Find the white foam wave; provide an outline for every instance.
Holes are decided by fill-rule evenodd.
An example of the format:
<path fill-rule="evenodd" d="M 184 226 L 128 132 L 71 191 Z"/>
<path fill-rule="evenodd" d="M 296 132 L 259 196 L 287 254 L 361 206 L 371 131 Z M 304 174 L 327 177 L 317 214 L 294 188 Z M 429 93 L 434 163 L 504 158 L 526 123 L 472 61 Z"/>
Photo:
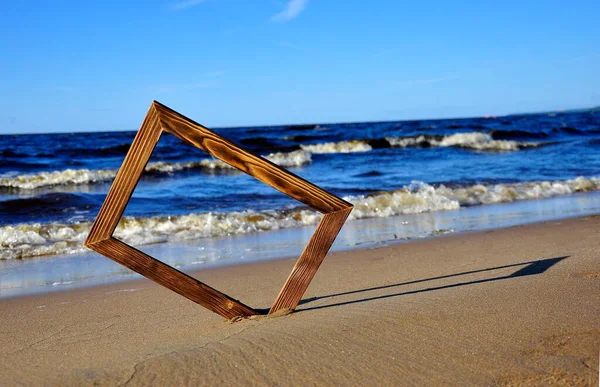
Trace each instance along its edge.
<path fill-rule="evenodd" d="M 436 188 L 436 192 L 453 200 L 457 200 L 461 206 L 503 203 L 524 200 L 530 200 L 560 196 L 569 195 L 575 193 L 596 191 L 600 190 L 600 178 L 596 177 L 587 178 L 579 177 L 574 179 L 563 181 L 544 181 L 489 185 L 479 184 L 466 187 L 450 188 L 443 185 Z"/>
<path fill-rule="evenodd" d="M 312 157 L 311 153 L 301 149 L 287 153 L 279 152 L 270 154 L 265 156 L 265 158 L 276 164 L 280 166 L 287 167 L 296 167 L 312 163 Z"/>
<path fill-rule="evenodd" d="M 434 147 L 459 147 L 484 151 L 495 151 L 499 152 L 506 151 L 514 151 L 526 148 L 535 147 L 540 145 L 540 143 L 528 142 L 523 142 L 508 140 L 494 140 L 490 134 L 479 132 L 469 132 L 465 133 L 459 133 L 443 136 L 438 136 L 422 135 L 414 137 L 402 137 L 400 138 L 390 137 L 385 138 L 393 147 L 411 147 L 427 145 Z"/>
<path fill-rule="evenodd" d="M 315 144 L 301 145 L 299 146 L 304 150 L 313 153 L 318 154 L 341 153 L 365 152 L 372 150 L 371 144 L 370 146 L 367 141 L 359 140 L 352 140 L 350 141 L 332 142 Z"/>
<path fill-rule="evenodd" d="M 53 286 L 68 285 L 73 283 L 74 281 L 70 280 L 72 281 L 56 281 L 52 283 L 52 287 Z"/>
<path fill-rule="evenodd" d="M 402 189 L 391 192 L 384 192 L 366 196 L 348 197 L 344 198 L 354 204 L 354 208 L 349 217 L 351 219 L 356 219 L 376 217 L 386 217 L 404 214 L 412 214 L 426 212 L 457 209 L 461 206 L 458 201 L 447 197 L 437 192 L 433 186 L 423 183 L 414 183 L 409 186 Z"/>
<path fill-rule="evenodd" d="M 86 222 L 72 225 L 54 224 L 43 225 L 38 223 L 34 224 L 28 224 L 12 225 L 0 227 L 0 259 L 18 259 L 37 256 L 67 254 L 76 253 L 86 251 L 82 244 L 89 232 L 90 224 Z"/>
<path fill-rule="evenodd" d="M 311 210 L 300 209 L 293 211 L 251 211 L 224 213 L 202 213 L 178 216 L 158 217 L 124 217 L 120 222 L 115 233 L 117 238 L 131 245 L 144 245 L 156 243 L 169 242 L 280 229 L 315 224 L 321 215 Z M 0 259 L 20 259 L 30 257 L 78 253 L 85 251 L 82 245 L 91 227 L 91 222 L 82 222 L 78 224 L 68 225 L 58 223 L 44 224 L 24 224 L 0 227 Z"/>
<path fill-rule="evenodd" d="M 457 209 L 462 206 L 467 206 L 504 203 L 523 200 L 530 200 L 568 195 L 575 193 L 596 191 L 600 190 L 600 178 L 596 177 L 587 178 L 580 177 L 564 181 L 544 181 L 489 185 L 483 184 L 452 188 L 442 185 L 437 187 L 421 182 L 414 182 L 407 187 L 391 192 L 384 192 L 370 195 L 344 198 L 356 205 L 349 217 L 356 219 L 372 217 L 385 217 L 404 214 L 411 214 L 425 212 Z"/>
<path fill-rule="evenodd" d="M 419 182 L 415 182 L 399 190 L 344 198 L 355 205 L 349 219 L 357 219 L 457 209 L 462 206 L 501 203 L 552 197 L 600 190 L 600 177 L 585 178 L 580 177 L 564 181 L 545 181 L 488 185 L 480 184 L 463 187 L 434 186 Z M 316 224 L 322 216 L 318 213 L 307 209 L 220 213 L 205 213 L 160 217 L 122 218 L 115 236 L 129 244 L 136 245 L 178 241 L 289 228 Z M 19 259 L 47 255 L 71 254 L 86 251 L 82 244 L 90 229 L 92 223 L 82 222 L 75 224 L 19 224 L 0 227 L 0 259 Z"/>
<path fill-rule="evenodd" d="M 112 179 L 116 176 L 116 171 L 112 170 L 66 169 L 66 170 L 47 172 L 42 172 L 35 174 L 30 174 L 13 177 L 0 177 L 0 187 L 15 188 L 26 190 L 34 189 L 46 186 L 61 185 L 70 185 L 89 184 L 106 181 Z"/>
<path fill-rule="evenodd" d="M 169 173 L 193 169 L 207 169 L 211 170 L 228 169 L 235 170 L 235 168 L 220 160 L 216 159 L 206 159 L 198 161 L 182 162 L 177 163 L 157 162 L 149 163 L 146 167 L 146 171 L 151 172 L 156 172 Z M 297 150 L 292 152 L 286 153 L 281 152 L 269 154 L 263 157 L 278 165 L 285 167 L 296 167 L 311 163 L 312 161 L 311 154 L 303 150 Z"/>
<path fill-rule="evenodd" d="M 459 147 L 482 151 L 514 151 L 541 145 L 541 143 L 512 141 L 508 140 L 494 140 L 490 134 L 479 132 L 469 132 L 442 136 L 421 135 L 414 137 L 386 137 L 385 140 L 393 147 L 411 147 L 422 146 L 445 147 Z M 45 172 L 16 176 L 6 175 L 0 178 L 0 187 L 28 190 L 57 185 L 73 185 L 92 184 L 110 181 L 116 176 L 117 170 L 107 169 L 101 170 L 79 169 L 68 169 L 57 171 Z M 352 140 L 346 141 L 300 145 L 301 149 L 287 153 L 279 152 L 263 156 L 278 165 L 285 167 L 298 167 L 312 162 L 311 154 L 323 154 L 365 152 L 373 150 L 368 140 Z M 217 159 L 205 159 L 198 161 L 176 162 L 151 162 L 146 167 L 146 171 L 153 173 L 172 173 L 187 170 L 197 169 L 218 170 L 235 170 L 231 166 Z"/>
<path fill-rule="evenodd" d="M 390 147 L 417 147 L 421 146 L 438 147 L 458 147 L 482 151 L 493 151 L 497 152 L 510 151 L 516 151 L 521 149 L 540 146 L 541 143 L 506 140 L 494 140 L 490 134 L 481 132 L 469 132 L 465 133 L 457 133 L 443 136 L 439 135 L 422 135 L 411 137 L 385 137 Z M 317 154 L 365 152 L 372 150 L 372 146 L 368 140 L 350 140 L 348 141 L 332 142 L 312 144 L 305 144 L 299 145 L 303 150 Z"/>
<path fill-rule="evenodd" d="M 30 190 L 44 187 L 60 185 L 72 185 L 91 184 L 109 181 L 113 179 L 117 175 L 117 170 L 111 170 L 68 169 L 60 171 L 43 172 L 18 176 L 12 176 L 0 177 L 0 187 L 13 188 L 24 190 Z M 156 162 L 148 163 L 145 170 L 152 173 L 171 173 L 185 170 L 200 169 L 207 169 L 211 170 L 220 169 L 230 169 L 234 170 L 234 168 L 219 160 L 215 159 L 204 159 L 206 160 L 173 163 L 163 162 Z M 298 150 L 288 153 L 272 153 L 263 157 L 283 167 L 298 167 L 312 162 L 311 154 L 302 150 Z"/>

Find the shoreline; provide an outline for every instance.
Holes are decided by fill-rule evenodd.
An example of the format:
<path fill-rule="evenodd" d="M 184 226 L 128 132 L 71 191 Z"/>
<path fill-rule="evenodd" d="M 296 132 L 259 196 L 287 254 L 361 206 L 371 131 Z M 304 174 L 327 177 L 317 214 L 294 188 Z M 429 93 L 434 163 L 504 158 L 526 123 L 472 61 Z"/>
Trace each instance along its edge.
<path fill-rule="evenodd" d="M 466 230 L 427 236 L 422 238 L 408 239 L 395 239 L 378 242 L 367 242 L 351 246 L 340 246 L 336 249 L 332 248 L 325 257 L 325 261 L 331 256 L 339 254 L 356 253 L 388 247 L 393 249 L 397 249 L 406 244 L 421 243 L 447 238 L 476 235 L 493 231 L 502 231 L 517 227 L 542 226 L 561 221 L 574 221 L 596 216 L 600 217 L 600 213 L 594 213 L 589 215 L 561 217 L 554 219 L 517 224 L 501 227 L 472 230 Z M 0 302 L 7 300 L 15 300 L 47 296 L 52 294 L 61 293 L 81 292 L 95 289 L 101 292 L 105 290 L 106 294 L 141 290 L 149 285 L 154 286 L 160 286 L 152 281 L 128 269 L 122 268 L 130 273 L 103 283 L 84 284 L 70 288 L 58 287 L 44 291 L 4 296 L 0 296 Z M 208 277 L 213 273 L 233 267 L 237 267 L 241 270 L 248 268 L 252 269 L 254 265 L 268 264 L 274 261 L 283 261 L 292 262 L 291 265 L 295 264 L 299 256 L 289 255 L 290 256 L 273 257 L 248 261 L 216 261 L 207 263 L 204 266 L 189 270 L 177 269 L 197 278 L 204 275 Z M 119 265 L 109 259 L 91 251 L 82 255 L 98 255 L 101 259 L 106 260 L 111 264 Z M 170 244 L 160 244 L 167 248 L 177 248 Z M 372 219 L 361 219 L 360 221 L 370 220 Z"/>
<path fill-rule="evenodd" d="M 468 207 L 455 210 L 427 212 L 389 217 L 358 219 L 347 222 L 332 247 L 331 252 L 338 252 L 431 238 L 440 235 L 456 235 L 466 232 L 472 232 L 595 214 L 600 212 L 600 192 L 590 192 L 542 199 Z M 215 267 L 288 257 L 298 257 L 314 230 L 313 226 L 307 226 L 187 241 L 179 243 L 161 243 L 136 247 L 177 269 L 186 272 L 209 269 Z M 70 290 L 97 285 L 131 280 L 141 277 L 108 259 L 92 252 L 78 254 L 0 261 L 0 300 L 21 295 Z"/>
<path fill-rule="evenodd" d="M 303 384 L 348 385 L 365 383 L 534 385 L 545 384 L 592 385 L 598 382 L 598 349 L 600 345 L 600 267 L 598 259 L 600 216 L 596 215 L 484 231 L 463 233 L 329 254 L 295 313 L 279 318 L 244 320 L 232 324 L 194 303 L 144 279 L 59 292 L 6 298 L 0 301 L 2 336 L 0 382 L 32 384 L 184 384 Z M 199 279 L 254 308 L 269 308 L 297 258 L 289 258 L 213 268 L 190 272 Z"/>

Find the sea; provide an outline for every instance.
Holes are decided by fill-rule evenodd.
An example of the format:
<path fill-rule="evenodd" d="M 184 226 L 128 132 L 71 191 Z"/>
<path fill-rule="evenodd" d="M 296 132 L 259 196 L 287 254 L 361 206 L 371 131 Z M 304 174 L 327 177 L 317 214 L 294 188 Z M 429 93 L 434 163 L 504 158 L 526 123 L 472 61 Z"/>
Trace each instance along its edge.
<path fill-rule="evenodd" d="M 212 130 L 252 152 L 258 154 L 354 204 L 354 209 L 332 249 L 370 248 L 420 238 L 600 213 L 600 111 L 580 111 L 453 119 L 221 128 Z M 0 135 L 0 298 L 96 284 L 136 277 L 130 271 L 101 256 L 89 251 L 82 244 L 137 131 L 121 131 Z M 298 256 L 320 218 L 318 213 L 166 133 L 156 147 L 114 236 L 184 271 L 217 265 Z"/>

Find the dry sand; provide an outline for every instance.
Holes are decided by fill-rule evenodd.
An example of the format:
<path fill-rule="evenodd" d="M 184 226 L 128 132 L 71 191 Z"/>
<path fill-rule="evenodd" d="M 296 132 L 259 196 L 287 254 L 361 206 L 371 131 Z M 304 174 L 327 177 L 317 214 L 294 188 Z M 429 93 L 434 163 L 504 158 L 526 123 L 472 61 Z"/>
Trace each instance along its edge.
<path fill-rule="evenodd" d="M 143 280 L 65 292 L 0 300 L 0 385 L 119 385 L 464 385 L 598 385 L 600 335 L 600 217 L 596 216 L 437 238 L 330 255 L 321 267 L 296 313 L 282 317 L 230 322 L 167 290 Z M 195 276 L 255 308 L 267 308 L 274 299 L 294 262 L 293 258 L 200 271 Z"/>

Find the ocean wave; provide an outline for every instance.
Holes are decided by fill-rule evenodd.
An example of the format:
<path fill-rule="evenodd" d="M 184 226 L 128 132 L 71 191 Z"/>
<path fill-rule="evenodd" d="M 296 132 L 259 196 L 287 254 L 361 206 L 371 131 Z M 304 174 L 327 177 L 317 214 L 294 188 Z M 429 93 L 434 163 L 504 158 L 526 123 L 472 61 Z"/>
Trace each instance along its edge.
<path fill-rule="evenodd" d="M 357 219 L 392 216 L 437 211 L 453 210 L 466 206 L 491 204 L 545 198 L 600 190 L 600 177 L 579 177 L 564 181 L 541 181 L 506 184 L 478 184 L 461 187 L 437 186 L 418 182 L 394 191 L 346 197 L 355 207 L 348 219 Z M 147 217 L 123 217 L 114 236 L 132 245 L 145 245 L 155 243 L 172 242 L 195 239 L 314 225 L 321 219 L 321 214 L 308 209 L 299 208 L 290 210 L 275 210 L 220 213 L 199 213 L 177 216 Z M 39 256 L 78 253 L 86 250 L 81 246 L 91 227 L 90 221 L 71 224 L 29 224 L 11 225 L 0 227 L 0 259 L 20 259 Z"/>
<path fill-rule="evenodd" d="M 177 163 L 159 162 L 149 163 L 146 167 L 146 172 L 150 172 L 171 173 L 185 170 L 198 169 L 218 170 L 222 169 L 235 171 L 236 169 L 223 161 L 216 159 L 205 159 L 199 161 L 181 162 Z M 312 158 L 310 153 L 302 150 L 298 150 L 287 153 L 282 152 L 272 153 L 262 157 L 282 167 L 297 167 L 312 163 Z"/>
<path fill-rule="evenodd" d="M 529 142 L 509 140 L 496 140 L 490 133 L 476 132 L 467 132 L 465 133 L 459 133 L 448 135 L 422 135 L 411 137 L 387 137 L 386 139 L 392 147 L 456 147 L 470 149 L 480 151 L 494 151 L 498 152 L 515 151 L 527 148 L 537 147 L 543 144 L 538 142 Z"/>
<path fill-rule="evenodd" d="M 297 150 L 292 152 L 284 153 L 282 152 L 272 153 L 264 157 L 274 163 L 280 166 L 285 167 L 296 167 L 312 163 L 312 157 L 311 153 L 303 150 Z"/>
<path fill-rule="evenodd" d="M 91 224 L 85 223 L 68 225 L 55 223 L 44 225 L 38 223 L 34 224 L 28 224 L 12 225 L 0 227 L 0 259 L 19 259 L 38 256 L 68 254 L 78 253 L 87 251 L 82 244 L 89 232 Z"/>
<path fill-rule="evenodd" d="M 24 153 L 16 152 L 12 150 L 8 149 L 3 149 L 5 150 L 0 150 L 0 156 L 5 157 L 15 158 L 28 157 L 28 155 Z"/>
<path fill-rule="evenodd" d="M 515 201 L 530 200 L 569 195 L 575 193 L 596 191 L 600 190 L 600 178 L 596 177 L 587 178 L 579 177 L 574 179 L 563 181 L 541 181 L 504 184 L 478 184 L 461 187 L 451 187 L 444 185 L 435 186 L 420 182 L 414 182 L 410 185 L 395 191 L 344 198 L 356 205 L 349 217 L 355 219 L 373 217 L 385 217 L 403 214 L 457 209 L 461 207 L 479 205 L 506 203 Z"/>
<path fill-rule="evenodd" d="M 512 139 L 544 139 L 548 137 L 548 133 L 541 131 L 535 131 L 513 130 L 508 130 L 492 130 L 489 132 L 495 140 Z"/>
<path fill-rule="evenodd" d="M 426 134 L 414 136 L 400 137 L 389 137 L 378 139 L 348 140 L 337 142 L 332 142 L 309 144 L 300 144 L 301 149 L 316 154 L 327 154 L 342 153 L 365 152 L 381 148 L 438 147 L 453 147 L 462 148 L 479 151 L 498 152 L 517 151 L 523 149 L 536 147 L 546 144 L 539 142 L 530 142 L 499 139 L 495 139 L 492 134 L 480 132 L 466 132 L 447 135 L 436 135 Z"/>
<path fill-rule="evenodd" d="M 344 199 L 354 204 L 354 208 L 348 219 L 359 219 L 377 217 L 387 217 L 399 215 L 458 209 L 461 205 L 458 201 L 440 194 L 434 187 L 425 183 L 415 182 L 408 186 L 395 191 L 387 192 L 382 192 L 374 194 L 344 197 Z"/>
<path fill-rule="evenodd" d="M 42 172 L 17 176 L 10 176 L 0 177 L 0 187 L 24 190 L 29 190 L 52 186 L 63 185 L 72 185 L 93 184 L 105 182 L 112 180 L 117 175 L 117 170 L 106 169 L 102 170 L 78 169 L 68 169 L 64 170 L 47 172 Z M 145 169 L 147 173 L 170 173 L 187 170 L 200 169 L 214 170 L 219 169 L 235 169 L 222 161 L 215 159 L 205 159 L 200 161 L 178 162 L 173 163 L 165 162 L 156 162 L 148 163 Z M 288 153 L 273 153 L 263 156 L 274 163 L 284 167 L 298 167 L 312 162 L 311 154 L 302 150 L 298 150 Z"/>
<path fill-rule="evenodd" d="M 0 178 L 0 187 L 9 188 L 14 188 L 24 190 L 29 190 L 48 186 L 61 185 L 71 185 L 90 184 L 108 181 L 116 176 L 116 170 L 65 169 L 67 170 L 45 172 L 41 172 L 34 174 L 29 174 L 11 177 L 4 177 Z"/>
<path fill-rule="evenodd" d="M 369 151 L 373 149 L 369 144 L 367 140 L 350 140 L 352 141 L 329 142 L 325 143 L 309 144 L 304 144 L 300 145 L 301 149 L 312 153 L 319 154 L 342 153 L 364 152 Z"/>
<path fill-rule="evenodd" d="M 366 152 L 379 148 L 408 147 L 457 147 L 481 151 L 490 151 L 497 152 L 512 151 L 544 145 L 545 143 L 493 139 L 491 134 L 479 132 L 468 132 L 449 135 L 423 135 L 407 137 L 388 137 L 383 139 L 355 140 L 309 144 L 301 144 L 299 149 L 289 152 L 269 153 L 265 158 L 283 167 L 296 167 L 312 163 L 312 154 L 324 154 Z M 66 169 L 62 170 L 14 176 L 6 175 L 0 178 L 0 187 L 27 190 L 59 185 L 71 185 L 94 184 L 110 181 L 116 176 L 117 170 L 107 169 L 100 170 L 80 169 Z M 148 163 L 146 173 L 172 173 L 187 170 L 199 169 L 212 170 L 235 170 L 231 166 L 217 159 L 206 159 L 198 161 L 170 162 L 163 161 Z"/>
<path fill-rule="evenodd" d="M 578 178 L 562 181 L 545 181 L 527 182 L 508 184 L 496 184 L 492 185 L 478 184 L 465 187 L 459 187 L 451 188 L 441 185 L 436 188 L 436 192 L 451 199 L 458 201 L 461 206 L 481 205 L 503 203 L 525 200 L 530 200 L 569 195 L 575 193 L 596 191 L 600 190 L 600 177 L 589 177 L 591 178 L 578 177 Z"/>
<path fill-rule="evenodd" d="M 316 212 L 308 210 L 274 211 L 252 211 L 221 213 L 202 213 L 177 216 L 155 217 L 123 217 L 115 233 L 115 237 L 134 246 L 199 239 L 202 238 L 272 230 L 316 224 L 321 215 Z M 82 222 L 75 224 L 52 223 L 48 224 L 24 224 L 0 227 L 0 259 L 19 259 L 49 255 L 73 254 L 87 251 L 82 245 L 91 227 L 91 222 Z"/>

